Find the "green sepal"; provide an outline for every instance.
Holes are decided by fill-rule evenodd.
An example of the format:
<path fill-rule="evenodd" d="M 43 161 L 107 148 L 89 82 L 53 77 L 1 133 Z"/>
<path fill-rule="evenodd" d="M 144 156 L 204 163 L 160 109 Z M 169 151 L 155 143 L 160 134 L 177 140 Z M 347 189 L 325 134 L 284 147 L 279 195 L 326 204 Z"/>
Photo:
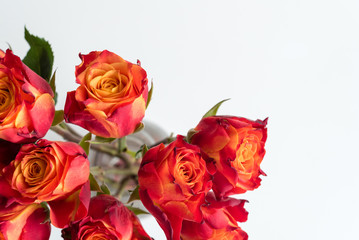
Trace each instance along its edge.
<path fill-rule="evenodd" d="M 46 216 L 43 222 L 41 223 L 44 224 L 48 222 L 51 222 L 50 217 L 50 211 L 47 203 L 45 202 L 41 202 L 40 204 L 43 209 L 44 207 L 44 209 Z"/>
<path fill-rule="evenodd" d="M 52 126 L 55 126 L 61 123 L 64 119 L 64 111 L 62 110 L 57 110 L 56 112 L 55 110 L 54 120 L 53 118 Z"/>
<path fill-rule="evenodd" d="M 141 151 L 142 154 L 142 158 L 144 156 L 149 149 L 148 148 L 146 144 L 144 144 L 141 148 L 142 152 Z"/>
<path fill-rule="evenodd" d="M 136 215 L 145 214 L 150 214 L 146 211 L 142 210 L 142 209 L 131 206 L 125 206 Z"/>
<path fill-rule="evenodd" d="M 208 117 L 214 116 L 216 115 L 218 110 L 222 103 L 229 100 L 230 99 L 226 99 L 224 100 L 223 100 L 218 103 L 209 110 L 202 118 L 202 119 Z"/>
<path fill-rule="evenodd" d="M 192 129 L 189 130 L 186 137 L 186 141 L 189 143 L 191 143 L 191 139 L 193 136 L 194 135 L 199 131 L 196 131 L 196 130 L 192 128 Z"/>
<path fill-rule="evenodd" d="M 84 150 L 85 151 L 87 155 L 89 155 L 90 145 L 90 141 L 92 136 L 91 132 L 90 132 L 86 134 L 82 139 L 79 144 Z"/>
<path fill-rule="evenodd" d="M 136 151 L 135 158 L 137 159 L 142 158 L 148 150 L 148 148 L 146 144 L 144 144 L 144 146 L 143 144 L 137 152 Z"/>
<path fill-rule="evenodd" d="M 54 94 L 54 98 L 55 104 L 56 106 L 57 101 L 58 93 L 57 95 L 55 82 L 56 76 L 56 70 L 55 70 L 49 82 L 49 84 Z"/>
<path fill-rule="evenodd" d="M 144 129 L 145 126 L 143 122 L 139 122 L 141 123 L 137 124 L 136 129 L 135 127 L 134 133 L 141 131 L 143 129 Z"/>
<path fill-rule="evenodd" d="M 137 185 L 135 189 L 132 191 L 130 196 L 127 202 L 128 203 L 129 203 L 136 200 L 140 200 L 139 191 L 139 185 Z"/>
<path fill-rule="evenodd" d="M 25 26 L 25 39 L 30 46 L 30 48 L 25 57 L 22 61 L 25 64 L 36 73 L 49 82 L 51 76 L 54 59 L 53 52 L 49 43 L 44 39 L 33 35 L 29 33 Z"/>
<path fill-rule="evenodd" d="M 153 81 L 151 81 L 151 87 L 148 93 L 147 101 L 146 106 L 146 110 L 152 98 L 153 88 Z"/>

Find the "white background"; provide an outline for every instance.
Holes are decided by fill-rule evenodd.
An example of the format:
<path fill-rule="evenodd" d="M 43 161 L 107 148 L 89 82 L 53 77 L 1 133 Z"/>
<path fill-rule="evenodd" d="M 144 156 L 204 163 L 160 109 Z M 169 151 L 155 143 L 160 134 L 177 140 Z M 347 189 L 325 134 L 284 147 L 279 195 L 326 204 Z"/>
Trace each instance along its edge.
<path fill-rule="evenodd" d="M 251 240 L 356 239 L 359 220 L 358 174 L 359 168 L 358 146 L 359 120 L 358 73 L 359 57 L 359 1 L 309 0 L 164 1 L 118 1 L 24 1 L 2 1 L 0 19 L 0 48 L 6 49 L 9 42 L 15 54 L 24 57 L 29 47 L 23 38 L 24 24 L 33 34 L 46 38 L 53 46 L 59 94 L 57 109 L 63 108 L 66 92 L 75 89 L 74 67 L 80 63 L 78 52 L 87 53 L 93 50 L 108 49 L 133 62 L 140 59 L 155 87 L 152 102 L 146 114 L 146 118 L 161 125 L 166 131 L 185 134 L 187 130 L 195 126 L 205 112 L 221 99 L 232 98 L 220 109 L 219 113 L 241 116 L 253 119 L 269 117 L 267 151 L 262 167 L 268 176 L 264 177 L 260 188 L 239 197 L 250 200 L 246 207 L 250 213 L 248 222 L 241 225 Z M 164 236 L 154 220 L 145 220 L 144 227 L 157 240 L 163 240 Z M 61 239 L 56 230 L 51 239 Z"/>

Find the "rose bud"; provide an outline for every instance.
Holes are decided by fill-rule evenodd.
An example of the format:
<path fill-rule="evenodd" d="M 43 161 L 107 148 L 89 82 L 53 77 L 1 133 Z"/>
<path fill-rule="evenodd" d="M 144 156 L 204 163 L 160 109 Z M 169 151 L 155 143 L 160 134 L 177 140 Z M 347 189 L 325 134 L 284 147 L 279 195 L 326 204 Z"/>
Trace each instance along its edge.
<path fill-rule="evenodd" d="M 70 225 L 61 232 L 64 239 L 79 240 L 101 239 L 114 240 L 149 240 L 151 239 L 143 229 L 137 217 L 120 202 L 115 198 L 109 195 L 99 195 L 91 199 L 89 209 L 88 216 L 87 216 L 81 220 L 70 223 Z"/>
<path fill-rule="evenodd" d="M 202 119 L 195 129 L 195 133 L 190 138 L 190 142 L 195 145 L 199 146 L 209 165 L 214 164 L 216 170 L 213 181 L 213 189 L 217 197 L 222 197 L 240 193 L 255 189 L 260 186 L 261 179 L 259 178 L 260 174 L 265 174 L 260 170 L 260 165 L 265 154 L 264 148 L 267 137 L 267 119 L 263 121 L 252 121 L 245 118 L 226 116 L 214 116 Z"/>
<path fill-rule="evenodd" d="M 215 240 L 219 239 L 238 240 L 247 240 L 248 238 L 247 234 L 238 226 L 237 222 L 245 222 L 247 219 L 248 213 L 243 206 L 246 201 L 232 198 L 227 198 L 220 201 L 217 201 L 213 193 L 211 191 L 206 197 L 207 204 L 202 207 L 204 221 L 200 223 L 189 221 L 183 221 L 181 236 L 181 240 L 190 240 L 194 239 L 199 240 Z"/>
<path fill-rule="evenodd" d="M 0 222 L 0 239 L 9 240 L 49 240 L 51 230 L 50 223 L 47 219 L 47 214 L 45 209 L 39 204 L 30 204 L 19 213 L 12 218 L 6 221 Z"/>
<path fill-rule="evenodd" d="M 81 218 L 87 214 L 88 203 L 90 198 L 90 193 L 88 181 L 89 173 L 89 162 L 84 151 L 78 144 L 70 142 L 53 142 L 42 139 L 33 144 L 27 144 L 22 146 L 14 161 L 3 169 L 3 177 L 11 187 L 12 194 L 8 188 L 0 188 L 0 194 L 23 204 L 34 203 L 40 203 L 44 201 L 48 202 L 51 208 L 50 215 L 52 223 L 57 227 L 62 227 L 71 220 Z"/>
<path fill-rule="evenodd" d="M 49 84 L 42 78 L 35 73 L 22 62 L 19 57 L 13 55 L 12 50 L 7 50 L 5 54 L 0 54 L 0 138 L 15 143 L 20 143 L 33 142 L 45 135 L 51 126 L 54 116 L 55 110 L 53 97 L 54 95 Z"/>
<path fill-rule="evenodd" d="M 211 176 L 207 171 L 205 162 L 202 158 L 198 147 L 185 142 L 182 136 L 178 136 L 177 139 L 166 147 L 162 144 L 148 150 L 144 156 L 138 173 L 139 187 L 139 192 L 142 203 L 156 219 L 160 226 L 165 232 L 167 239 L 179 240 L 183 220 L 201 222 L 203 217 L 200 208 L 204 203 L 206 193 L 210 190 L 212 185 Z"/>
<path fill-rule="evenodd" d="M 105 50 L 101 52 L 97 51 L 92 52 L 87 55 L 80 54 L 82 62 L 76 69 L 75 73 L 76 77 L 76 82 L 80 85 L 76 91 L 68 92 L 64 112 L 66 122 L 73 123 L 86 129 L 95 135 L 108 138 L 120 138 L 134 132 L 141 122 L 145 112 L 148 93 L 148 82 L 146 72 L 138 65 L 133 64 L 125 60 L 113 53 Z"/>

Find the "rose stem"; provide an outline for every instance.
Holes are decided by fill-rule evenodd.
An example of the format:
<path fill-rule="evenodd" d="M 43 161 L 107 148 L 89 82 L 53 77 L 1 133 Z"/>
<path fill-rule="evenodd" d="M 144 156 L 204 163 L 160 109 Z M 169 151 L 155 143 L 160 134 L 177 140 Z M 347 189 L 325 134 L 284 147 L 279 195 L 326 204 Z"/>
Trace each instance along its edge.
<path fill-rule="evenodd" d="M 92 144 L 90 145 L 91 149 L 105 153 L 109 155 L 114 156 L 119 158 L 125 162 L 127 166 L 131 166 L 131 162 L 130 156 L 123 152 L 119 153 L 117 149 L 114 147 L 108 144 Z M 69 131 L 59 126 L 52 126 L 50 129 L 61 136 L 66 140 L 73 142 L 78 143 L 81 141 L 82 137 L 79 135 L 77 136 Z"/>

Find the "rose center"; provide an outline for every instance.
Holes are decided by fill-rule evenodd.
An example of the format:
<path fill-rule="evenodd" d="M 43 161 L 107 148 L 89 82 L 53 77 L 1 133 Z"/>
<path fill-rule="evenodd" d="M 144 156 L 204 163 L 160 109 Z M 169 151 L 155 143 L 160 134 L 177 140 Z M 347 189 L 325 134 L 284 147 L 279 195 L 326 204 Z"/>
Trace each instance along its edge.
<path fill-rule="evenodd" d="M 45 174 L 47 163 L 45 160 L 36 158 L 34 159 L 32 159 L 25 164 L 23 172 L 25 180 L 29 185 L 30 186 L 34 186 L 38 184 L 38 183 L 42 181 Z"/>
<path fill-rule="evenodd" d="M 258 144 L 259 140 L 257 136 L 252 134 L 247 136 L 240 145 L 236 153 L 236 158 L 234 162 L 232 162 L 235 168 L 239 170 L 244 172 L 245 171 L 251 172 L 255 154 L 257 153 Z"/>
<path fill-rule="evenodd" d="M 95 96 L 106 102 L 106 99 L 123 97 L 127 95 L 130 89 L 129 78 L 118 69 L 114 66 L 110 64 L 102 64 L 96 69 L 92 69 L 88 75 L 88 79 L 91 91 Z"/>
<path fill-rule="evenodd" d="M 193 176 L 191 171 L 190 166 L 186 166 L 189 164 L 183 163 L 185 164 L 180 164 L 179 170 L 180 174 L 187 183 L 191 182 Z"/>
<path fill-rule="evenodd" d="M 13 107 L 14 98 L 13 97 L 13 93 L 10 88 L 8 79 L 7 77 L 4 77 L 0 78 L 0 119 L 4 119 L 8 113 Z"/>
<path fill-rule="evenodd" d="M 201 170 L 194 160 L 198 159 L 193 154 L 189 153 L 185 153 L 183 154 L 179 154 L 177 157 L 177 163 L 175 169 L 174 176 L 178 184 L 189 187 L 191 189 L 195 188 L 196 185 L 199 180 L 198 179 L 201 175 Z"/>

